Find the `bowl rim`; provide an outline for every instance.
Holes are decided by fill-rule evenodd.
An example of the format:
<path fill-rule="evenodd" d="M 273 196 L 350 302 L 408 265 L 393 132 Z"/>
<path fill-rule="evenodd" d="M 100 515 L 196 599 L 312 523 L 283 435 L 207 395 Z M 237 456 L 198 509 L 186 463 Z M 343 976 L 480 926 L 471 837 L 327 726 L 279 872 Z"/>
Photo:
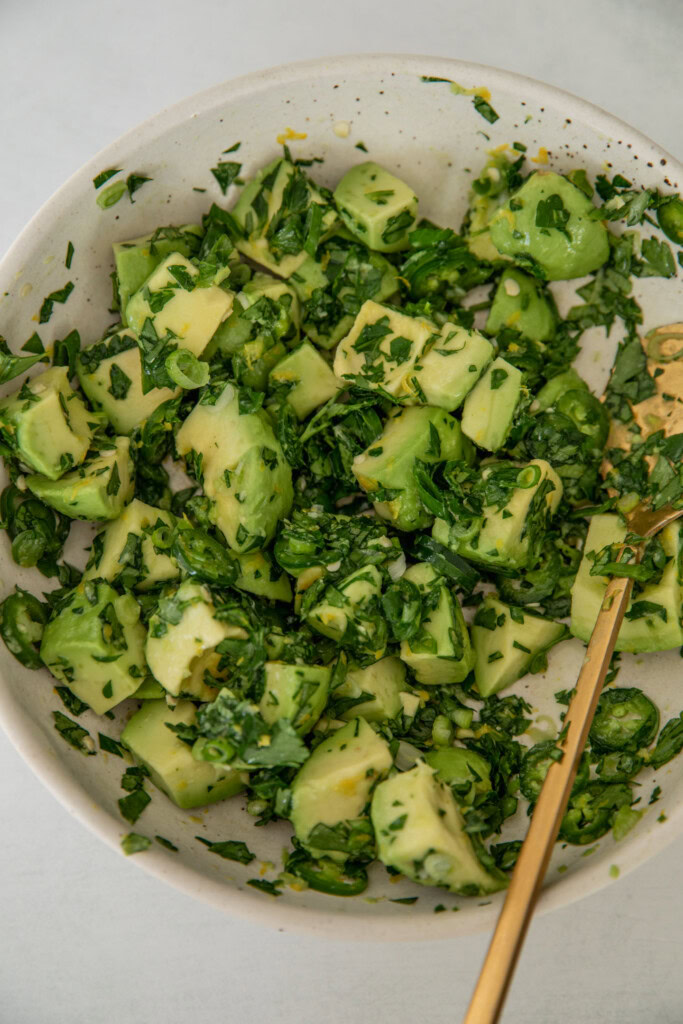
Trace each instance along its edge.
<path fill-rule="evenodd" d="M 608 138 L 621 131 L 643 153 L 647 153 L 683 178 L 683 164 L 641 132 L 596 105 L 569 92 L 515 72 L 443 56 L 375 52 L 308 59 L 259 70 L 211 86 L 156 112 L 103 148 L 77 170 L 38 209 L 0 261 L 0 269 L 34 250 L 44 232 L 43 221 L 52 208 L 80 193 L 102 166 L 116 165 L 116 153 L 152 133 L 157 134 L 226 102 L 276 85 L 283 86 L 306 78 L 396 70 L 406 74 L 441 71 L 444 77 L 484 76 L 493 93 L 497 85 L 522 89 L 531 100 L 568 102 L 574 116 Z M 499 911 L 497 903 L 481 907 L 481 913 L 463 930 L 452 915 L 423 912 L 402 918 L 382 913 L 380 902 L 371 913 L 334 913 L 332 904 L 315 908 L 266 901 L 256 894 L 201 874 L 152 847 L 133 861 L 141 869 L 188 895 L 226 913 L 283 931 L 313 934 L 339 940 L 382 941 L 436 940 L 483 932 L 492 928 Z M 123 857 L 120 845 L 122 823 L 92 800 L 63 762 L 53 757 L 28 715 L 15 700 L 0 674 L 0 723 L 13 747 L 51 794 L 82 824 Z M 584 898 L 607 885 L 605 865 L 594 864 L 572 873 L 541 893 L 535 913 L 542 914 Z M 619 854 L 620 878 L 671 843 L 683 829 L 683 801 L 667 815 L 666 828 L 633 837 Z"/>

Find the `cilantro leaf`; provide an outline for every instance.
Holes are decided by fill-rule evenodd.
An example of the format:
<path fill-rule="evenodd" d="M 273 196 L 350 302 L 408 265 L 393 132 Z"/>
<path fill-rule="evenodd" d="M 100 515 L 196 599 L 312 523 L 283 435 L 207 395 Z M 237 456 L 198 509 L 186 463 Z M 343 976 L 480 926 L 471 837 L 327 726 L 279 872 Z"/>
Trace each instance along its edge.
<path fill-rule="evenodd" d="M 20 357 L 12 355 L 5 339 L 0 336 L 0 384 L 4 384 L 18 376 L 28 371 L 28 369 L 42 359 L 42 354 L 37 354 L 32 356 Z"/>
<path fill-rule="evenodd" d="M 225 195 L 229 187 L 237 181 L 242 166 L 241 163 L 230 161 L 219 161 L 216 167 L 211 168 L 211 172 L 218 183 L 223 195 Z"/>
<path fill-rule="evenodd" d="M 211 841 L 199 836 L 194 837 L 206 846 L 210 852 L 216 854 L 222 858 L 238 862 L 246 865 L 250 863 L 255 859 L 255 855 L 247 846 L 244 842 L 231 840 L 223 841 Z"/>
<path fill-rule="evenodd" d="M 70 281 L 61 288 L 52 292 L 44 299 L 39 312 L 39 323 L 43 324 L 49 321 L 53 312 L 54 303 L 65 304 L 74 289 L 74 283 Z"/>
<path fill-rule="evenodd" d="M 99 173 L 93 180 L 93 185 L 96 190 L 100 188 L 104 184 L 112 177 L 121 172 L 121 168 L 110 168 Z"/>
<path fill-rule="evenodd" d="M 53 711 L 54 727 L 66 742 L 77 750 L 86 755 L 95 755 L 96 753 L 90 734 L 86 729 L 74 722 L 62 713 L 58 711 Z"/>

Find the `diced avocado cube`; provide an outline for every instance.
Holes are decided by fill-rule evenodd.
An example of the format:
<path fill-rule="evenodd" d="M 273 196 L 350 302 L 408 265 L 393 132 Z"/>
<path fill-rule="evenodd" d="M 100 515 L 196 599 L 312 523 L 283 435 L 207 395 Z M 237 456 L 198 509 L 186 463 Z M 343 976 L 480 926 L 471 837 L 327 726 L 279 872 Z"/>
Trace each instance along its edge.
<path fill-rule="evenodd" d="M 117 437 L 111 449 L 104 449 L 58 480 L 53 480 L 40 474 L 33 474 L 26 477 L 26 483 L 30 491 L 44 502 L 70 518 L 97 521 L 116 519 L 121 513 L 125 505 L 132 497 L 134 488 L 133 465 L 129 450 L 130 443 L 128 437 Z"/>
<path fill-rule="evenodd" d="M 156 610 L 149 619 L 147 640 L 145 651 L 148 665 L 153 675 L 164 687 L 166 691 L 174 696 L 184 695 L 203 700 L 213 700 L 222 677 L 219 667 L 221 657 L 215 650 L 221 641 L 234 636 L 245 640 L 247 635 L 244 630 L 221 621 L 215 617 L 215 609 L 207 588 L 186 580 L 176 589 L 162 595 Z M 209 673 L 210 683 L 205 681 L 205 673 Z"/>
<path fill-rule="evenodd" d="M 126 318 L 131 329 L 139 336 L 149 319 L 158 338 L 164 338 L 170 333 L 180 347 L 188 349 L 197 357 L 201 355 L 222 321 L 230 314 L 233 302 L 233 293 L 218 286 L 229 271 L 225 266 L 218 271 L 212 284 L 202 286 L 198 284 L 199 269 L 178 252 L 169 255 L 163 260 L 130 299 L 126 308 Z"/>
<path fill-rule="evenodd" d="M 328 363 L 308 341 L 304 341 L 300 346 L 282 359 L 271 371 L 269 377 L 269 386 L 283 391 L 287 402 L 291 405 L 299 419 L 304 419 L 315 409 L 333 397 L 343 385 L 338 381 Z"/>
<path fill-rule="evenodd" d="M 163 259 L 173 252 L 177 252 L 188 258 L 196 255 L 199 249 L 203 230 L 200 225 L 187 224 L 180 227 L 169 226 L 159 228 L 153 233 L 113 245 L 120 312 L 125 327 L 125 311 L 129 299 L 144 283 Z"/>
<path fill-rule="evenodd" d="M 394 252 L 407 246 L 407 234 L 417 218 L 418 197 L 407 184 L 374 162 L 368 161 L 351 168 L 343 177 L 334 192 L 334 199 L 340 214 L 348 229 L 371 249 L 387 252 Z"/>
<path fill-rule="evenodd" d="M 319 348 L 330 349 L 347 334 L 353 325 L 354 317 L 366 299 L 382 302 L 392 297 L 399 288 L 398 271 L 387 259 L 358 241 L 342 228 L 332 238 L 320 245 L 315 258 L 309 256 L 290 279 L 303 303 L 303 331 Z"/>
<path fill-rule="evenodd" d="M 469 197 L 466 238 L 469 250 L 480 260 L 496 263 L 507 261 L 507 257 L 501 255 L 491 241 L 489 226 L 495 213 L 509 197 L 508 183 L 510 168 L 510 163 L 502 152 L 498 153 L 494 152 L 473 184 Z"/>
<path fill-rule="evenodd" d="M 300 612 L 310 627 L 367 659 L 377 660 L 382 657 L 387 643 L 387 626 L 382 614 L 379 601 L 382 585 L 382 576 L 376 565 L 371 564 L 359 568 L 343 579 L 333 584 L 329 584 L 321 591 L 305 593 Z"/>
<path fill-rule="evenodd" d="M 129 720 L 120 738 L 138 763 L 149 770 L 152 782 L 178 806 L 187 809 L 204 806 L 235 795 L 244 789 L 245 774 L 228 767 L 194 759 L 190 748 L 167 725 L 191 725 L 195 723 L 196 709 L 191 701 L 179 701 L 171 709 L 164 700 L 150 700 Z"/>
<path fill-rule="evenodd" d="M 238 292 L 231 315 L 220 325 L 204 353 L 204 358 L 210 359 L 216 354 L 231 361 L 232 375 L 238 383 L 260 390 L 265 390 L 269 371 L 286 355 L 288 345 L 296 341 L 299 332 L 300 314 L 299 302 L 293 289 L 285 282 L 259 272 Z"/>
<path fill-rule="evenodd" d="M 491 766 L 488 761 L 475 751 L 462 747 L 445 747 L 424 753 L 424 759 L 434 771 L 438 780 L 456 789 L 460 801 L 471 806 L 477 797 L 484 796 L 492 790 L 492 785 L 490 780 Z"/>
<path fill-rule="evenodd" d="M 553 172 L 538 172 L 533 173 L 495 214 L 490 225 L 491 240 L 499 253 L 510 257 L 524 268 L 532 267 L 547 280 L 562 280 L 580 277 L 598 269 L 607 261 L 609 254 L 608 233 L 603 223 L 593 217 L 595 206 L 586 194 L 564 177 Z"/>
<path fill-rule="evenodd" d="M 101 410 L 118 434 L 129 434 L 153 413 L 159 405 L 177 395 L 181 389 L 153 388 L 144 395 L 142 388 L 142 370 L 139 350 L 136 337 L 131 330 L 120 329 L 105 336 L 102 340 L 84 348 L 78 355 L 76 369 L 80 385 L 95 409 Z"/>
<path fill-rule="evenodd" d="M 303 735 L 311 730 L 324 710 L 328 697 L 330 677 L 330 668 L 323 666 L 292 664 L 270 660 L 264 665 L 265 677 L 264 691 L 259 706 L 261 715 L 267 723 L 273 724 L 280 719 L 288 719 L 299 735 Z"/>
<path fill-rule="evenodd" d="M 19 389 L 0 401 L 0 435 L 20 460 L 36 472 L 55 480 L 85 460 L 97 417 L 88 412 L 79 395 L 71 388 L 66 367 L 54 367 L 26 381 Z"/>
<path fill-rule="evenodd" d="M 306 239 L 301 229 L 312 206 L 320 206 L 320 231 L 323 236 L 337 223 L 337 213 L 330 201 L 329 194 L 317 187 L 300 168 L 283 158 L 278 158 L 260 170 L 244 187 L 232 212 L 246 235 L 237 241 L 237 247 L 245 256 L 281 277 L 288 278 L 301 266 L 307 255 L 304 245 Z"/>
<path fill-rule="evenodd" d="M 436 778 L 431 767 L 421 761 L 410 771 L 400 773 L 378 785 L 372 798 L 371 817 L 377 840 L 378 857 L 385 864 L 422 885 L 438 886 L 463 895 L 486 895 L 507 886 L 507 877 L 496 869 L 487 870 L 478 858 L 451 790 Z"/>
<path fill-rule="evenodd" d="M 145 679 L 131 696 L 131 699 L 142 700 L 157 700 L 166 697 L 166 690 L 150 675 Z"/>
<path fill-rule="evenodd" d="M 681 587 L 681 556 L 683 552 L 683 529 L 677 522 L 665 528 L 658 536 L 669 560 L 665 566 L 659 583 L 646 583 L 628 609 L 617 639 L 615 650 L 641 653 L 674 648 L 683 644 L 681 617 L 683 591 Z M 608 581 L 606 577 L 589 574 L 594 562 L 589 556 L 608 545 L 621 543 L 626 535 L 626 527 L 615 514 L 592 515 L 584 546 L 582 559 L 572 589 L 571 618 L 570 628 L 573 635 L 588 643 L 603 601 Z M 639 603 L 643 613 L 635 618 L 627 617 Z"/>
<path fill-rule="evenodd" d="M 323 291 L 328 286 L 329 281 L 320 259 L 312 257 L 307 254 L 305 259 L 289 278 L 289 281 L 303 305 L 308 302 L 316 291 Z"/>
<path fill-rule="evenodd" d="M 491 596 L 487 596 L 478 608 L 472 628 L 472 640 L 475 656 L 474 670 L 477 688 L 482 697 L 488 697 L 513 683 L 528 672 L 545 669 L 544 654 L 554 645 L 569 635 L 565 625 L 504 604 Z"/>
<path fill-rule="evenodd" d="M 413 470 L 417 459 L 429 464 L 464 458 L 463 441 L 459 422 L 443 410 L 426 406 L 406 408 L 387 420 L 383 432 L 369 448 L 355 457 L 352 464 L 352 470 L 360 485 L 374 501 L 375 512 L 401 530 L 412 531 L 429 525 L 431 518 L 421 502 Z"/>
<path fill-rule="evenodd" d="M 171 528 L 175 520 L 171 513 L 146 504 L 135 498 L 123 509 L 122 513 L 94 538 L 84 579 L 102 578 L 112 583 L 119 582 L 129 589 L 146 590 L 176 578 L 180 575 L 177 563 L 164 551 L 154 546 L 153 533 L 159 528 Z"/>
<path fill-rule="evenodd" d="M 410 692 L 401 692 L 401 700 L 403 715 L 408 719 L 413 719 L 417 713 L 421 703 L 421 699 L 418 694 Z"/>
<path fill-rule="evenodd" d="M 441 333 L 421 357 L 412 377 L 406 383 L 406 388 L 412 395 L 406 402 L 435 406 L 452 412 L 459 407 L 478 381 L 483 371 L 494 357 L 493 345 L 478 331 L 466 329 L 448 322 L 441 329 Z"/>
<path fill-rule="evenodd" d="M 489 567 L 499 567 L 515 569 L 531 568 L 536 562 L 551 519 L 559 505 L 563 491 L 561 480 L 552 467 L 544 460 L 536 459 L 520 467 L 510 488 L 511 463 L 494 463 L 483 467 L 482 477 L 494 484 L 496 475 L 509 490 L 509 496 L 504 505 L 484 505 L 482 519 L 472 521 L 472 530 L 466 534 L 458 529 L 451 529 L 444 520 L 437 518 L 432 529 L 433 538 L 465 558 Z"/>
<path fill-rule="evenodd" d="M 281 279 L 261 272 L 256 272 L 249 281 L 245 283 L 239 295 L 238 301 L 247 309 L 256 304 L 260 299 L 265 297 L 277 303 L 288 313 L 288 317 L 297 331 L 301 325 L 301 311 L 297 288 L 292 284 Z"/>
<path fill-rule="evenodd" d="M 343 720 L 359 717 L 371 722 L 381 722 L 393 719 L 403 710 L 402 695 L 406 685 L 406 668 L 399 658 L 390 655 L 364 668 L 350 668 L 347 672 L 343 683 L 334 689 L 332 697 L 335 704 L 339 701 L 361 700 L 337 714 Z"/>
<path fill-rule="evenodd" d="M 85 702 L 98 714 L 103 714 L 134 693 L 147 673 L 144 651 L 146 631 L 140 620 L 140 606 L 131 594 L 119 595 L 104 581 L 90 580 L 81 583 L 70 593 L 45 628 L 39 653 L 49 670 L 79 698 Z"/>
<path fill-rule="evenodd" d="M 268 553 L 263 551 L 251 551 L 244 553 L 239 553 L 235 556 L 239 564 L 239 574 L 234 584 L 238 589 L 274 600 L 292 602 L 292 591 L 288 576 L 273 561 Z"/>
<path fill-rule="evenodd" d="M 555 334 L 557 315 L 553 305 L 541 288 L 537 279 L 513 267 L 505 270 L 499 281 L 485 328 L 488 333 L 495 335 L 505 328 L 512 329 L 533 341 L 544 342 L 551 340 Z"/>
<path fill-rule="evenodd" d="M 520 370 L 501 357 L 497 357 L 491 364 L 466 397 L 463 408 L 462 419 L 462 430 L 478 447 L 495 452 L 503 446 L 511 429 L 519 401 L 523 394 L 522 374 Z"/>
<path fill-rule="evenodd" d="M 417 361 L 431 338 L 438 335 L 438 328 L 424 317 L 414 317 L 368 299 L 361 307 L 350 331 L 340 342 L 335 354 L 334 373 L 338 379 L 353 382 L 371 390 L 382 391 L 403 400 L 411 394 L 411 379 Z"/>
<path fill-rule="evenodd" d="M 408 568 L 403 578 L 415 584 L 421 592 L 423 603 L 423 615 L 419 632 L 413 639 L 401 641 L 400 657 L 413 671 L 418 682 L 427 685 L 437 685 L 461 682 L 467 676 L 473 665 L 474 658 L 467 629 L 458 600 L 449 588 L 445 579 L 437 574 L 429 563 L 419 563 Z"/>
<path fill-rule="evenodd" d="M 198 403 L 178 431 L 176 445 L 179 455 L 184 456 L 195 453 L 195 466 L 199 457 L 205 495 L 211 500 L 210 518 L 225 536 L 229 546 L 240 553 L 263 548 L 273 536 L 278 523 L 290 510 L 293 498 L 291 471 L 266 413 L 261 410 L 253 413 L 240 413 L 238 391 L 228 382 L 217 397 L 212 392 Z"/>
<path fill-rule="evenodd" d="M 343 862 L 345 853 L 327 849 L 320 850 L 310 844 L 309 838 L 317 825 L 333 827 L 359 818 L 364 812 L 376 783 L 391 769 L 392 757 L 387 743 L 363 718 L 355 718 L 321 742 L 298 772 L 292 783 L 290 819 L 297 838 L 314 856 L 326 855 Z"/>

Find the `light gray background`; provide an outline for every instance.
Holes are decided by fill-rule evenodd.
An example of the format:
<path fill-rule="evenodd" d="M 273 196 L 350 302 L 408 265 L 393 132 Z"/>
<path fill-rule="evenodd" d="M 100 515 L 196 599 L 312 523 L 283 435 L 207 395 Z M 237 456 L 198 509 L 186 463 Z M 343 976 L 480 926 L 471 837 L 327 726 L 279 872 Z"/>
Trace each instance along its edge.
<path fill-rule="evenodd" d="M 81 164 L 109 141 L 162 107 L 221 80 L 267 66 L 310 57 L 364 51 L 414 52 L 459 57 L 518 71 L 562 87 L 595 102 L 644 131 L 680 158 L 683 154 L 683 128 L 681 124 L 683 5 L 676 0 L 390 0 L 52 0 L 0 0 L 0 252 L 4 251 L 39 205 Z M 290 1024 L 460 1021 L 487 942 L 485 935 L 443 943 L 385 946 L 328 942 L 273 932 L 228 919 L 149 878 L 86 832 L 46 793 L 0 733 L 0 1024 L 98 1024 L 112 1021 L 175 1024 L 190 1021 Z M 683 838 L 638 871 L 587 900 L 539 920 L 532 927 L 505 1016 L 506 1024 L 641 1024 L 679 1024 L 683 1018 L 683 888 L 680 883 Z"/>

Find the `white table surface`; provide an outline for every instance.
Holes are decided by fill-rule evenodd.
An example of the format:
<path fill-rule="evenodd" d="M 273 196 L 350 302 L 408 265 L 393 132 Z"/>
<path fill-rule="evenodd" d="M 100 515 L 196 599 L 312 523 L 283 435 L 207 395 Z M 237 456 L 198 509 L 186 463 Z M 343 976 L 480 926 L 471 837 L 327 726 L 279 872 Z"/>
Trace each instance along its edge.
<path fill-rule="evenodd" d="M 641 129 L 680 158 L 683 154 L 683 128 L 681 124 L 683 3 L 669 0 L 419 0 L 106 0 L 0 0 L 0 252 L 4 251 L 39 205 L 78 167 L 105 144 L 162 107 L 221 80 L 270 65 L 322 55 L 366 51 L 413 52 L 460 57 L 525 73 L 587 97 Z M 231 919 L 162 885 L 104 846 L 67 815 L 38 782 L 0 732 L 0 1023 L 8 1024 L 98 1024 L 111 1021 L 177 1024 L 191 1020 L 273 1024 L 459 1022 L 486 945 L 485 935 L 440 943 L 386 946 L 329 942 L 271 931 Z M 642 868 L 589 899 L 536 921 L 532 928 L 505 1015 L 506 1024 L 679 1024 L 683 1019 L 683 887 L 680 882 L 683 837 Z"/>

